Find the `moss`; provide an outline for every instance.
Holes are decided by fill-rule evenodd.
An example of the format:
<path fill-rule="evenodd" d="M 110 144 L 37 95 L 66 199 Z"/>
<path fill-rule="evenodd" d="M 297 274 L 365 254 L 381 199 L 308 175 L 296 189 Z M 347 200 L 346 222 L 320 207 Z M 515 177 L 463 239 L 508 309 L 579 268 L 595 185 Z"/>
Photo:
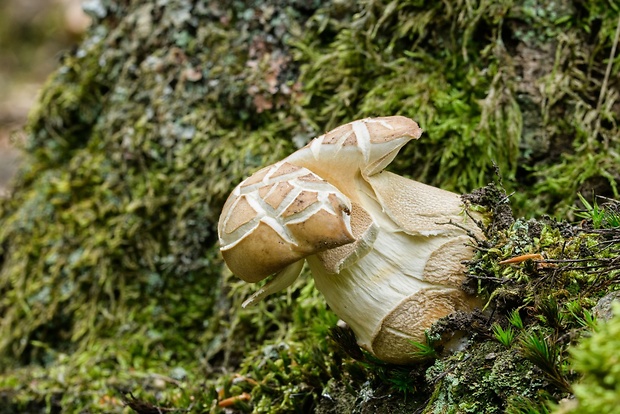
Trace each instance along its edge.
<path fill-rule="evenodd" d="M 605 12 L 606 2 L 573 3 L 569 2 L 478 2 L 471 8 L 462 3 L 406 2 L 373 2 L 366 7 L 335 11 L 331 9 L 319 10 L 310 25 L 311 47 L 299 48 L 304 62 L 302 77 L 310 92 L 305 97 L 310 119 L 332 127 L 342 120 L 387 113 L 398 113 L 416 118 L 425 130 L 424 140 L 406 149 L 396 168 L 426 182 L 462 192 L 484 185 L 492 179 L 495 163 L 505 176 L 508 192 L 516 191 L 513 202 L 520 215 L 547 212 L 566 213 L 578 190 L 586 192 L 596 182 L 595 192 L 617 197 L 618 163 L 607 151 L 618 146 L 615 115 L 612 108 L 617 85 L 611 80 L 603 90 L 600 75 L 604 73 L 615 39 L 617 15 L 613 6 Z M 612 64 L 609 80 L 619 69 Z"/>
<path fill-rule="evenodd" d="M 568 411 L 572 413 L 615 413 L 619 411 L 618 404 L 620 400 L 620 374 L 618 370 L 618 359 L 617 350 L 620 345 L 620 306 L 616 301 L 613 307 L 616 315 L 608 321 L 599 323 L 596 329 L 590 337 L 583 340 L 572 352 L 574 368 L 585 377 L 574 386 L 574 390 L 578 403 L 577 407 Z"/>
<path fill-rule="evenodd" d="M 425 412 L 430 413 L 442 413 L 446 412 L 463 413 L 504 413 L 512 396 L 519 395 L 528 398 L 536 398 L 538 390 L 544 387 L 544 380 L 534 365 L 517 353 L 506 350 L 502 345 L 490 341 L 481 344 L 465 353 L 437 363 L 427 371 L 427 378 L 429 382 L 437 384 L 435 392 Z M 523 378 L 531 378 L 531 381 L 523 381 Z"/>
<path fill-rule="evenodd" d="M 491 2 L 481 2 L 476 9 L 453 8 L 443 3 L 418 4 L 414 2 L 388 3 L 375 2 L 363 10 L 351 10 L 351 22 L 332 19 L 326 27 L 317 27 L 317 38 L 329 30 L 337 33 L 329 43 L 323 42 L 311 49 L 302 49 L 305 66 L 302 78 L 312 93 L 306 95 L 310 118 L 331 127 L 342 119 L 350 119 L 381 114 L 402 114 L 416 119 L 425 130 L 424 140 L 406 149 L 399 159 L 407 161 L 396 166 L 424 181 L 461 192 L 483 185 L 488 181 L 494 160 L 507 176 L 514 177 L 518 156 L 518 143 L 521 132 L 521 116 L 513 91 L 511 68 L 502 64 L 507 57 L 504 51 L 494 47 L 494 42 L 500 34 L 502 20 L 497 17 L 507 13 L 508 5 L 496 5 Z M 480 39 L 474 34 L 478 31 L 488 31 L 489 38 Z M 462 11 L 466 14 L 457 23 L 454 17 Z M 471 163 L 461 163 L 462 157 L 468 157 Z"/>
<path fill-rule="evenodd" d="M 236 411 L 282 412 L 355 408 L 363 412 L 500 412 L 540 406 L 568 395 L 567 386 L 576 377 L 568 367 L 567 351 L 586 330 L 597 299 L 613 289 L 619 275 L 609 266 L 617 255 L 617 238 L 611 229 L 579 228 L 551 219 L 513 221 L 505 204 L 510 199 L 519 215 L 564 214 L 572 204 L 577 190 L 592 186 L 616 196 L 617 115 L 614 111 L 618 65 L 611 65 L 606 88 L 601 88 L 615 36 L 615 5 L 604 2 L 442 2 L 291 3 L 196 2 L 176 0 L 165 2 L 100 2 L 102 8 L 80 48 L 66 55 L 44 89 L 37 110 L 32 114 L 24 149 L 28 156 L 11 197 L 0 204 L 0 400 L 5 411 L 124 412 L 161 408 L 223 413 L 218 403 L 231 404 Z M 493 314 L 463 315 L 437 323 L 431 338 L 470 326 L 464 349 L 406 368 L 384 365 L 358 350 L 346 354 L 327 333 L 336 320 L 306 278 L 257 308 L 242 311 L 240 305 L 252 289 L 229 275 L 217 253 L 215 226 L 224 199 L 237 182 L 264 164 L 275 162 L 318 133 L 357 117 L 400 113 L 417 119 L 426 131 L 423 140 L 406 148 L 393 167 L 398 172 L 449 189 L 470 190 L 491 180 L 499 168 L 511 198 L 497 189 L 487 191 L 493 214 L 504 217 L 487 228 L 488 240 L 470 264 L 468 288 L 487 298 Z M 516 311 L 523 321 L 509 347 L 494 339 L 493 324 L 506 328 Z M 523 254 L 542 254 L 544 259 L 500 266 L 499 261 Z M 532 373 L 534 381 L 523 385 L 522 376 Z"/>
<path fill-rule="evenodd" d="M 241 177 L 290 151 L 292 143 L 272 138 L 290 133 L 297 126 L 290 114 L 284 111 L 257 114 L 247 86 L 258 83 L 264 72 L 247 62 L 261 59 L 268 63 L 274 54 L 288 55 L 282 39 L 266 35 L 273 30 L 288 36 L 281 28 L 303 18 L 303 12 L 272 10 L 273 21 L 244 18 L 240 9 L 198 8 L 190 15 L 191 4 L 182 1 L 169 8 L 146 4 L 114 8 L 108 4 L 106 17 L 98 22 L 79 49 L 65 56 L 61 67 L 46 85 L 37 110 L 31 116 L 28 140 L 24 148 L 31 157 L 22 170 L 12 198 L 2 202 L 2 276 L 0 280 L 0 300 L 3 389 L 11 390 L 14 383 L 31 384 L 8 394 L 17 412 L 34 401 L 53 410 L 59 406 L 68 411 L 120 409 L 122 403 L 116 388 L 149 391 L 157 377 L 168 378 L 176 367 L 189 374 L 184 380 L 163 381 L 161 403 L 172 403 L 184 383 L 194 382 L 206 363 L 238 365 L 242 352 L 262 335 L 236 343 L 230 339 L 254 322 L 229 313 L 230 304 L 223 284 L 221 259 L 216 255 L 214 225 L 226 194 Z M 287 84 L 295 69 L 280 62 L 272 88 Z M 258 90 L 281 105 L 291 98 L 291 93 Z M 253 41 L 262 45 L 250 57 L 246 46 Z M 47 400 L 48 390 L 58 390 L 56 397 Z M 266 334 L 272 325 L 259 321 Z M 185 31 L 183 40 L 171 35 Z M 156 26 L 159 36 L 150 36 Z"/>

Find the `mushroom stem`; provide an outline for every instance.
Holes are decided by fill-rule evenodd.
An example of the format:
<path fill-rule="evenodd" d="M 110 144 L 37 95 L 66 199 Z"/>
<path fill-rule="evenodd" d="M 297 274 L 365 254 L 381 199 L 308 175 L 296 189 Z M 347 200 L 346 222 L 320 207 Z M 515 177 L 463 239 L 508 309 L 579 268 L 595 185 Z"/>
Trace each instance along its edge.
<path fill-rule="evenodd" d="M 325 297 L 331 309 L 353 329 L 360 346 L 386 362 L 397 363 L 409 363 L 413 361 L 411 354 L 411 341 L 424 341 L 424 333 L 436 320 L 457 310 L 471 309 L 475 302 L 460 290 L 464 267 L 460 262 L 473 256 L 473 248 L 466 245 L 469 240 L 465 229 L 437 223 L 450 220 L 470 229 L 474 223 L 463 212 L 463 208 L 458 195 L 397 176 L 383 171 L 378 179 L 370 181 L 375 192 L 359 196 L 364 210 L 368 212 L 375 227 L 372 248 L 343 253 L 339 261 L 346 264 L 334 272 L 324 252 L 307 258 L 317 288 Z M 343 252 L 349 245 L 338 248 Z M 355 235 L 355 221 L 351 221 Z"/>

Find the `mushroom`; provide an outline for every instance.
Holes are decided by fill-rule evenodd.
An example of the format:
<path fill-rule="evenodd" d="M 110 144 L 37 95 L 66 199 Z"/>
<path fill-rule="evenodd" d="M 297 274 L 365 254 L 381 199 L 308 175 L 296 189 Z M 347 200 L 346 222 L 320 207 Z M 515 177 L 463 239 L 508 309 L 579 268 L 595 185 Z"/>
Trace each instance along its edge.
<path fill-rule="evenodd" d="M 341 126 L 319 137 L 278 163 L 258 171 L 235 188 L 224 206 L 218 226 L 222 254 L 231 271 L 247 282 L 258 282 L 275 273 L 274 277 L 247 300 L 242 306 L 250 305 L 294 283 L 306 261 L 318 288 L 332 310 L 351 327 L 360 346 L 383 361 L 401 364 L 414 362 L 412 341 L 424 342 L 425 332 L 438 319 L 458 310 L 470 310 L 479 303 L 460 289 L 465 274 L 462 261 L 472 258 L 474 248 L 468 245 L 468 232 L 481 235 L 474 221 L 466 215 L 459 195 L 408 179 L 384 170 L 406 143 L 421 136 L 422 131 L 414 120 L 399 116 L 360 119 Z"/>

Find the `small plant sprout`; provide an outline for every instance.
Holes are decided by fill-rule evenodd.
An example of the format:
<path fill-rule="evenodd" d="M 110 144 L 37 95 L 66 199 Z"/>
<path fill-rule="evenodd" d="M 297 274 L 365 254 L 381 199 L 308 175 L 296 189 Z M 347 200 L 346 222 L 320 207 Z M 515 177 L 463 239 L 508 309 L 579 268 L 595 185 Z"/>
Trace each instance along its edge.
<path fill-rule="evenodd" d="M 524 325 L 519 312 L 518 310 L 513 310 L 510 315 L 509 317 L 509 321 L 511 325 L 518 329 L 522 330 L 524 329 Z"/>
<path fill-rule="evenodd" d="M 568 301 L 564 306 L 565 310 L 565 319 L 571 319 L 575 322 L 580 326 L 592 330 L 594 330 L 596 326 L 596 318 L 590 310 L 584 309 L 580 301 L 578 300 Z"/>
<path fill-rule="evenodd" d="M 584 210 L 579 211 L 575 213 L 576 217 L 592 222 L 592 226 L 596 229 L 609 228 L 615 228 L 620 227 L 620 202 L 612 199 L 607 199 L 609 202 L 610 208 L 604 208 L 598 205 L 596 198 L 591 205 L 582 194 L 578 193 L 578 196 L 581 202 L 584 206 Z"/>
<path fill-rule="evenodd" d="M 561 356 L 561 348 L 549 340 L 540 332 L 535 332 L 526 335 L 520 342 L 522 355 L 539 368 L 544 373 L 546 378 L 557 387 L 565 391 L 570 391 L 570 384 L 561 370 L 561 365 L 559 361 Z"/>
<path fill-rule="evenodd" d="M 595 330 L 597 325 L 597 320 L 593 313 L 588 310 L 584 310 L 583 313 L 583 317 L 580 317 L 576 315 L 574 315 L 577 321 L 581 326 L 586 327 L 591 330 Z"/>
<path fill-rule="evenodd" d="M 499 323 L 494 323 L 492 327 L 493 332 L 496 339 L 503 345 L 509 348 L 513 342 L 515 337 L 515 333 L 510 325 L 505 330 Z"/>
<path fill-rule="evenodd" d="M 411 353 L 416 360 L 433 359 L 437 358 L 437 353 L 433 345 L 433 341 L 430 337 L 428 333 L 429 332 L 425 332 L 425 338 L 426 340 L 423 344 L 422 342 L 410 341 L 411 345 L 416 349 Z"/>
<path fill-rule="evenodd" d="M 557 329 L 561 327 L 564 322 L 565 314 L 561 312 L 556 299 L 550 295 L 549 297 L 541 299 L 537 307 L 539 312 L 537 316 L 541 322 L 552 328 Z"/>

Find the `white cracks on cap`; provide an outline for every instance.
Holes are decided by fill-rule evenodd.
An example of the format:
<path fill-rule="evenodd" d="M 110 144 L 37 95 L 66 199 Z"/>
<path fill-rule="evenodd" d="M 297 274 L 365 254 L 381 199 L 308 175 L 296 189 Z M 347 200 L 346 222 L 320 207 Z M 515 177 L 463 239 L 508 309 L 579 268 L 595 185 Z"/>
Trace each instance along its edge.
<path fill-rule="evenodd" d="M 337 188 L 305 168 L 282 161 L 257 172 L 236 187 L 225 203 L 218 225 L 221 252 L 228 266 L 234 274 L 249 282 L 257 282 L 312 254 L 353 242 L 350 225 L 351 202 Z"/>
<path fill-rule="evenodd" d="M 280 162 L 270 166 L 262 179 L 258 182 L 247 183 L 248 179 L 236 187 L 232 194 L 235 198 L 223 220 L 222 226 L 225 230 L 237 209 L 238 203 L 245 202 L 255 212 L 254 216 L 244 224 L 229 232 L 225 231 L 220 235 L 221 241 L 221 250 L 227 250 L 233 247 L 250 235 L 261 223 L 267 224 L 279 236 L 288 243 L 294 245 L 298 244 L 287 225 L 302 222 L 322 210 L 334 216 L 339 214 L 331 203 L 330 195 L 336 196 L 346 207 L 348 200 L 339 191 L 304 168 L 297 168 L 280 175 L 276 175 L 286 163 Z M 299 203 L 300 196 L 308 192 L 315 193 L 317 200 L 312 203 Z M 301 208 L 294 214 L 286 214 L 294 203 L 300 204 Z M 270 202 L 273 198 L 278 199 L 276 205 Z M 280 183 L 286 183 L 286 188 L 279 186 Z M 266 188 L 266 192 L 259 191 Z"/>
<path fill-rule="evenodd" d="M 457 310 L 470 310 L 477 302 L 459 289 L 465 273 L 461 262 L 473 256 L 473 248 L 467 245 L 469 231 L 481 236 L 474 222 L 463 214 L 463 206 L 458 195 L 383 171 L 406 143 L 421 136 L 422 131 L 414 121 L 403 116 L 362 119 L 339 127 L 320 136 L 283 160 L 254 174 L 236 187 L 225 204 L 218 226 L 222 255 L 232 272 L 248 282 L 257 282 L 275 273 L 271 280 L 244 302 L 243 307 L 252 305 L 269 295 L 289 286 L 296 280 L 306 260 L 317 286 L 333 311 L 353 329 L 359 345 L 382 360 L 394 363 L 409 363 L 413 361 L 411 341 L 424 341 L 424 333 L 436 320 Z M 457 226 L 440 224 L 450 222 Z"/>

